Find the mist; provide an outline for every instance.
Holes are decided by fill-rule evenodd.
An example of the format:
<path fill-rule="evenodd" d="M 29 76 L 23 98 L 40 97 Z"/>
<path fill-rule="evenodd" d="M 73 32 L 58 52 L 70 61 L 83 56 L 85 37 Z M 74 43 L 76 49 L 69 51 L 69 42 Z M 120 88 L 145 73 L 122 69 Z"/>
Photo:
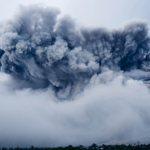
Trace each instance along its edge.
<path fill-rule="evenodd" d="M 150 68 L 149 64 L 150 56 L 150 44 L 149 27 L 146 21 L 140 20 L 133 20 L 117 30 L 110 30 L 102 28 L 88 28 L 78 26 L 74 20 L 69 16 L 58 16 L 61 14 L 59 9 L 51 7 L 44 7 L 37 5 L 32 5 L 27 7 L 21 6 L 17 14 L 15 14 L 13 19 L 7 21 L 0 24 L 0 147 L 30 147 L 31 145 L 40 147 L 50 146 L 83 145 L 87 146 L 93 143 L 100 144 L 118 144 L 135 143 L 138 141 L 141 143 L 148 143 L 150 130 L 150 94 L 149 90 Z"/>
<path fill-rule="evenodd" d="M 0 74 L 2 81 L 0 81 L 0 121 L 1 119 L 0 135 L 1 147 L 5 146 L 10 147 L 30 147 L 31 145 L 38 146 L 65 146 L 71 144 L 76 146 L 82 144 L 87 146 L 93 143 L 100 144 L 106 144 L 137 143 L 138 140 L 141 143 L 145 143 L 149 142 L 149 133 L 150 129 L 149 125 L 150 121 L 150 111 L 149 107 L 150 103 L 150 95 L 149 90 L 142 81 L 138 81 L 131 79 L 126 79 L 121 73 L 117 74 L 107 70 L 98 77 L 94 76 L 91 82 L 82 94 L 78 95 L 74 101 L 59 101 L 55 96 L 51 89 L 41 90 L 25 89 L 12 91 L 10 83 L 13 82 L 10 76 L 4 74 Z M 107 81 L 107 84 L 100 81 Z"/>

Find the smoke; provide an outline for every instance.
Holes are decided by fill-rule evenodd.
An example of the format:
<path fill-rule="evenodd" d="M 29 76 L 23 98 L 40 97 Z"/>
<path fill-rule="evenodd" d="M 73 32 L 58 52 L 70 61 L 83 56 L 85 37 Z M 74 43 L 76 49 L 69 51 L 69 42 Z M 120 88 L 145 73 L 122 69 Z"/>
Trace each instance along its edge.
<path fill-rule="evenodd" d="M 58 17 L 60 12 L 59 10 L 55 8 L 43 7 L 35 5 L 27 7 L 21 7 L 21 10 L 15 15 L 14 19 L 2 24 L 0 30 L 0 57 L 1 71 L 12 75 L 19 82 L 24 80 L 27 83 L 21 88 L 30 87 L 34 89 L 52 87 L 55 92 L 57 97 L 61 99 L 68 99 L 73 98 L 79 91 L 83 90 L 86 85 L 94 74 L 101 74 L 102 68 L 106 67 L 112 70 L 118 71 L 122 70 L 126 72 L 135 69 L 139 69 L 146 72 L 149 71 L 149 62 L 150 56 L 149 52 L 150 42 L 148 25 L 143 21 L 134 21 L 122 29 L 110 31 L 101 28 L 97 29 L 79 28 L 71 17 L 67 16 L 62 17 Z"/>
<path fill-rule="evenodd" d="M 12 20 L 0 24 L 0 119 L 0 146 L 18 146 L 22 147 L 34 145 L 35 146 L 49 146 L 80 145 L 78 144 L 88 145 L 95 143 L 99 144 L 104 143 L 131 143 L 139 141 L 143 143 L 148 142 L 150 129 L 149 125 L 150 121 L 150 100 L 150 95 L 148 87 L 150 87 L 150 60 L 150 40 L 148 24 L 144 21 L 140 20 L 135 20 L 129 23 L 123 28 L 116 30 L 109 30 L 102 28 L 95 29 L 91 28 L 79 27 L 73 19 L 69 16 L 60 16 L 60 10 L 55 8 L 47 7 L 42 7 L 38 5 L 32 5 L 27 7 L 21 6 L 19 11 Z"/>

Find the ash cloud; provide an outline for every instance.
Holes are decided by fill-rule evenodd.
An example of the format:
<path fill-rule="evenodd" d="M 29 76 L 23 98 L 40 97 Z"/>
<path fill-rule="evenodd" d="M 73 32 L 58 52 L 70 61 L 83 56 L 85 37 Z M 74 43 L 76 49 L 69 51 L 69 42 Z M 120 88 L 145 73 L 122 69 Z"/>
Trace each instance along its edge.
<path fill-rule="evenodd" d="M 148 87 L 150 87 L 150 38 L 148 25 L 145 21 L 139 20 L 135 20 L 129 23 L 124 27 L 117 30 L 109 30 L 102 28 L 87 28 L 79 27 L 73 19 L 69 16 L 60 16 L 60 10 L 52 7 L 42 7 L 38 5 L 32 5 L 27 7 L 21 6 L 19 11 L 12 20 L 0 24 L 0 121 L 0 146 L 14 147 L 18 146 L 23 147 L 34 145 L 35 146 L 63 146 L 71 144 L 76 145 L 82 144 L 84 145 L 107 143 L 111 144 L 116 143 L 133 143 L 139 141 L 143 143 L 148 142 L 150 129 L 149 125 L 150 121 L 149 111 L 150 101 L 150 95 Z"/>
<path fill-rule="evenodd" d="M 122 29 L 109 31 L 102 28 L 93 29 L 85 28 L 79 28 L 71 17 L 67 16 L 59 18 L 60 10 L 55 8 L 43 7 L 35 5 L 27 7 L 21 7 L 20 11 L 15 15 L 14 19 L 2 24 L 0 28 L 0 57 L 1 71 L 12 75 L 19 82 L 24 80 L 27 83 L 21 88 L 30 87 L 35 89 L 42 88 L 46 88 L 50 86 L 55 92 L 58 98 L 63 99 L 68 99 L 72 98 L 87 85 L 93 75 L 101 73 L 103 68 L 106 67 L 112 70 L 119 71 L 129 72 L 136 69 L 148 72 L 150 68 L 149 61 L 150 57 L 149 48 L 150 42 L 149 31 L 147 23 L 143 21 L 135 21 L 129 24 Z"/>

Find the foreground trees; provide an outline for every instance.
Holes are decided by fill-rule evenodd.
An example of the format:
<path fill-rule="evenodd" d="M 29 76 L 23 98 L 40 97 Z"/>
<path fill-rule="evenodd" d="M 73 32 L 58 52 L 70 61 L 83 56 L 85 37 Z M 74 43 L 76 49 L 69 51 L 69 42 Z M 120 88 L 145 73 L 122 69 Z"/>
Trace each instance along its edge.
<path fill-rule="evenodd" d="M 39 148 L 32 146 L 29 148 L 18 148 L 20 147 L 14 148 L 7 148 L 5 147 L 0 149 L 3 150 L 150 150 L 150 144 L 147 145 L 143 144 L 145 145 L 140 144 L 142 145 L 103 145 L 99 146 L 95 144 L 91 144 L 93 145 L 87 147 L 81 146 L 83 145 L 77 146 L 75 147 L 71 145 L 64 147 L 47 147 Z"/>

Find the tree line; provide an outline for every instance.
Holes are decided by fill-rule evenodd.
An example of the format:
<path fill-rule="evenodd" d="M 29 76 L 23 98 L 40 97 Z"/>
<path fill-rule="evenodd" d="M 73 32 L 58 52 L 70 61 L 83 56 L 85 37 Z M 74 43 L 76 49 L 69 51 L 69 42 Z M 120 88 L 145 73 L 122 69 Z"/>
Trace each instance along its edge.
<path fill-rule="evenodd" d="M 146 145 L 145 144 L 131 145 L 132 144 L 127 145 L 121 144 L 123 145 L 104 145 L 104 144 L 99 146 L 95 144 L 91 144 L 93 145 L 86 147 L 81 145 L 79 146 L 74 146 L 70 145 L 65 147 L 40 147 L 42 148 L 32 146 L 29 148 L 18 148 L 20 147 L 14 148 L 8 148 L 4 147 L 0 149 L 2 150 L 150 150 L 150 144 Z"/>

